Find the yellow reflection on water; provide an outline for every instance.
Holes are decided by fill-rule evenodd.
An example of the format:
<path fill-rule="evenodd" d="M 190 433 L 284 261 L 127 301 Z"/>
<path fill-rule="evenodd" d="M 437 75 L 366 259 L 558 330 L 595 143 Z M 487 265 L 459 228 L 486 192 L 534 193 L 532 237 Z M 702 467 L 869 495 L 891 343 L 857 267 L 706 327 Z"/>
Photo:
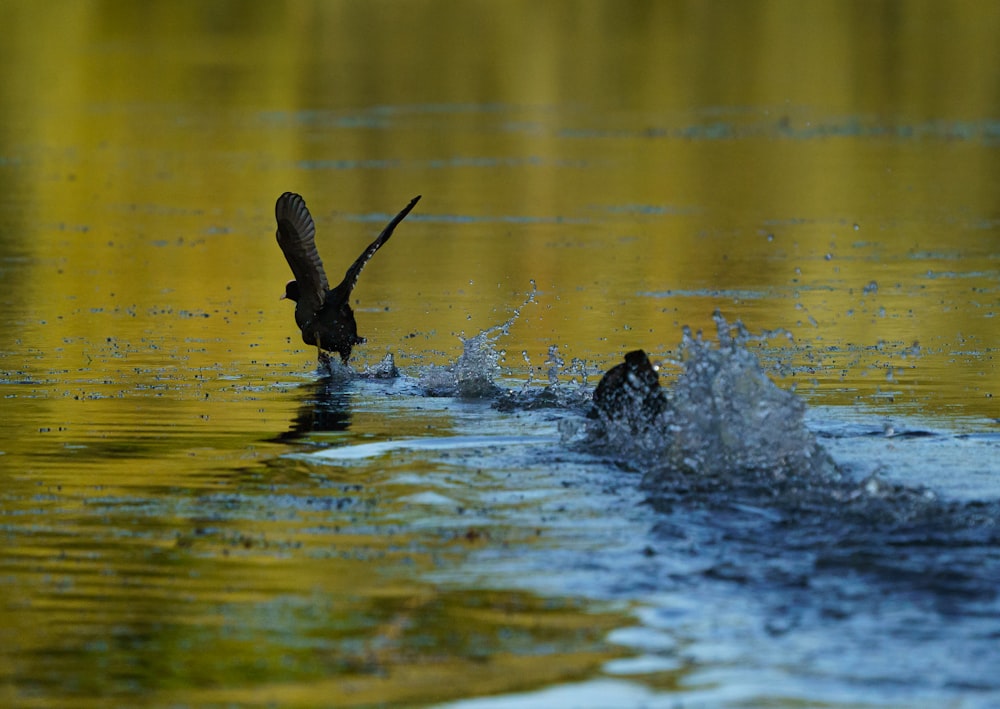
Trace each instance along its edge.
<path fill-rule="evenodd" d="M 5 48 L 3 178 L 13 199 L 4 243 L 26 259 L 11 304 L 22 316 L 13 326 L 38 350 L 50 352 L 65 338 L 184 338 L 259 346 L 262 359 L 279 358 L 290 334 L 289 313 L 272 299 L 289 275 L 271 240 L 270 206 L 284 189 L 301 190 L 315 209 L 329 271 L 342 270 L 379 223 L 417 192 L 426 194 L 417 212 L 368 272 L 358 293 L 376 349 L 399 349 L 407 329 L 431 333 L 430 351 L 454 348 L 454 333 L 475 331 L 498 320 L 493 310 L 514 306 L 532 278 L 539 284 L 544 313 L 524 317 L 508 350 L 528 350 L 537 364 L 550 342 L 601 363 L 628 347 L 671 348 L 677 342 L 677 322 L 704 325 L 716 305 L 761 327 L 788 327 L 807 341 L 815 332 L 800 326 L 804 309 L 820 324 L 814 334 L 855 344 L 952 340 L 956 331 L 977 337 L 984 354 L 997 345 L 991 324 L 996 268 L 996 208 L 995 37 L 1000 11 L 978 4 L 783 3 L 670 3 L 454 6 L 429 2 L 384 12 L 361 3 L 220 3 L 135 7 L 129 3 L 69 3 L 56 13 L 22 3 L 4 9 L 11 40 Z M 877 319 L 848 317 L 859 308 L 858 289 L 888 274 L 903 293 L 918 289 L 932 265 L 917 256 L 953 250 L 945 271 L 982 273 L 986 297 L 949 306 L 928 298 L 912 320 L 898 311 Z M 729 292 L 762 291 L 767 310 L 746 299 L 655 299 L 642 293 L 699 290 Z M 769 288 L 828 286 L 828 292 L 772 300 Z M 210 347 L 193 365 L 215 365 L 224 353 Z M 963 41 L 936 41 L 950 31 Z"/>

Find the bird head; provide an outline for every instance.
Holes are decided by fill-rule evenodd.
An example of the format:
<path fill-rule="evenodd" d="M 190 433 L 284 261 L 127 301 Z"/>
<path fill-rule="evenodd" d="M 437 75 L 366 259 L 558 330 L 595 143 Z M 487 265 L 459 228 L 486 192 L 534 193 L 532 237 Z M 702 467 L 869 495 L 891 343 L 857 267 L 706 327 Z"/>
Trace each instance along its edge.
<path fill-rule="evenodd" d="M 299 286 L 296 280 L 290 280 L 285 287 L 285 292 L 281 299 L 288 299 L 297 302 L 300 297 L 300 291 Z"/>

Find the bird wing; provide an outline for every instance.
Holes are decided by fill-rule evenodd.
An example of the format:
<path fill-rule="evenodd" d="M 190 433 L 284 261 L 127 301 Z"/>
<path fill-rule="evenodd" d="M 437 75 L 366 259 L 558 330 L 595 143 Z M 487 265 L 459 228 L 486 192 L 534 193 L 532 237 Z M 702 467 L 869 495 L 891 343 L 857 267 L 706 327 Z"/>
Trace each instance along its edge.
<path fill-rule="evenodd" d="M 354 262 L 347 271 L 343 280 L 335 289 L 338 301 L 347 301 L 359 278 L 360 274 L 367 263 L 372 257 L 392 235 L 396 227 L 410 212 L 420 199 L 421 195 L 417 195 L 391 220 L 379 235 Z"/>
<path fill-rule="evenodd" d="M 329 286 L 322 262 L 315 245 L 315 225 L 303 198 L 298 194 L 286 192 L 276 201 L 275 214 L 277 225 L 276 238 L 299 286 L 300 299 L 297 305 L 306 313 L 317 313 L 325 301 Z"/>

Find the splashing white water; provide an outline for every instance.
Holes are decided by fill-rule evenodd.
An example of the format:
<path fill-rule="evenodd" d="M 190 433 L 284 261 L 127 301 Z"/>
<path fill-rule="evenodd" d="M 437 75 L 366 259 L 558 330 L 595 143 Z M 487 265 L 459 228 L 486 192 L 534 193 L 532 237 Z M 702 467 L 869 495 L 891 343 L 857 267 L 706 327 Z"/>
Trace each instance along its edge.
<path fill-rule="evenodd" d="M 455 396 L 463 398 L 489 398 L 500 394 L 500 388 L 494 383 L 500 372 L 499 362 L 503 352 L 496 349 L 495 343 L 498 338 L 509 333 L 511 327 L 520 316 L 522 309 L 530 303 L 534 303 L 537 290 L 536 281 L 530 280 L 531 289 L 522 304 L 514 309 L 512 315 L 507 321 L 483 331 L 470 338 L 460 337 L 464 349 L 456 361 L 446 366 L 430 366 L 420 374 L 419 385 L 430 396 Z"/>
<path fill-rule="evenodd" d="M 625 377 L 612 410 L 595 412 L 597 420 L 588 430 L 590 443 L 609 449 L 631 464 L 648 471 L 684 471 L 702 476 L 738 475 L 746 470 L 767 471 L 774 475 L 828 473 L 833 465 L 804 423 L 805 404 L 793 394 L 780 389 L 764 373 L 755 355 L 745 345 L 771 335 L 754 337 L 738 322 L 731 326 L 718 311 L 714 317 L 718 332 L 718 348 L 685 328 L 680 348 L 680 375 L 668 391 Z"/>
<path fill-rule="evenodd" d="M 688 468 L 701 474 L 716 475 L 748 469 L 791 473 L 820 472 L 829 462 L 804 422 L 805 404 L 793 394 L 777 387 L 762 370 L 756 357 L 745 345 L 753 338 L 738 321 L 733 327 L 717 311 L 714 316 L 720 345 L 715 349 L 703 339 L 685 330 L 681 346 L 682 373 L 673 387 L 668 416 L 667 459 L 674 466 Z"/>

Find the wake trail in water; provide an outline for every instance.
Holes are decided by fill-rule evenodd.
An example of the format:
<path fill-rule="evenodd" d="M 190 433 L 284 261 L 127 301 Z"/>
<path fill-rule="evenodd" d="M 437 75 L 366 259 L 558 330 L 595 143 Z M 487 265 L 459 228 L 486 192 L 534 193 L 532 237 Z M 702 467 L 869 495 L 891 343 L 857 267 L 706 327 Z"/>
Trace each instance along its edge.
<path fill-rule="evenodd" d="M 778 331 L 755 335 L 716 312 L 717 344 L 685 328 L 675 364 L 681 371 L 668 389 L 661 386 L 658 371 L 641 351 L 627 354 L 624 362 L 608 371 L 594 390 L 573 376 L 570 385 L 559 380 L 565 364 L 557 349 L 549 350 L 547 385 L 504 390 L 495 383 L 499 372 L 496 339 L 507 334 L 520 313 L 518 308 L 509 320 L 463 341 L 463 352 L 451 366 L 429 370 L 420 379 L 426 392 L 439 395 L 493 399 L 494 407 L 506 411 L 551 408 L 566 412 L 560 423 L 563 445 L 610 457 L 625 471 L 637 472 L 650 505 L 662 513 L 661 536 L 665 549 L 723 533 L 731 542 L 720 547 L 715 566 L 742 580 L 806 579 L 850 569 L 879 579 L 884 584 L 941 593 L 975 594 L 995 599 L 1000 582 L 1000 504 L 996 501 L 962 502 L 942 499 L 930 489 L 890 480 L 876 472 L 859 478 L 841 469 L 805 423 L 806 404 L 793 393 L 780 388 L 769 378 L 748 345 L 788 334 Z M 574 361 L 572 373 L 587 369 Z"/>
<path fill-rule="evenodd" d="M 559 425 L 563 445 L 612 458 L 624 471 L 638 472 L 650 504 L 668 516 L 682 508 L 713 512 L 703 518 L 686 522 L 694 527 L 702 523 L 724 528 L 731 523 L 733 538 L 754 547 L 762 538 L 767 546 L 819 548 L 859 551 L 876 542 L 905 545 L 918 536 L 946 546 L 960 536 L 991 546 L 1000 546 L 1000 508 L 996 501 L 960 502 L 940 499 L 932 490 L 886 479 L 876 472 L 859 479 L 841 469 L 805 423 L 806 405 L 796 394 L 779 388 L 765 373 L 749 344 L 789 335 L 781 331 L 752 334 L 739 322 L 731 323 L 716 311 L 717 344 L 685 328 L 674 365 L 681 371 L 668 389 L 661 386 L 658 370 L 641 350 L 626 355 L 624 362 L 608 371 L 595 389 L 586 385 L 586 364 L 574 359 L 568 367 L 555 346 L 549 349 L 546 384 L 538 387 L 530 378 L 519 388 L 504 388 L 496 383 L 501 373 L 498 340 L 508 334 L 526 306 L 535 302 L 534 280 L 530 292 L 507 320 L 462 340 L 462 351 L 450 365 L 425 367 L 414 382 L 421 395 L 489 401 L 501 411 L 552 409 L 563 412 Z M 361 375 L 368 379 L 400 376 L 390 354 Z M 1000 585 L 999 563 L 984 569 Z M 766 527 L 784 528 L 777 541 Z"/>
<path fill-rule="evenodd" d="M 849 615 L 873 600 L 869 593 L 859 593 L 859 578 L 903 594 L 927 594 L 934 599 L 974 599 L 985 616 L 1000 619 L 997 590 L 1000 585 L 1000 502 L 993 500 L 960 501 L 944 499 L 930 489 L 890 480 L 875 472 L 859 479 L 840 468 L 804 423 L 806 408 L 802 400 L 772 383 L 746 345 L 757 338 L 717 314 L 718 346 L 685 330 L 680 349 L 680 374 L 668 391 L 660 387 L 659 376 L 642 351 L 628 354 L 624 363 L 609 371 L 595 391 L 592 418 L 571 431 L 571 443 L 614 458 L 623 468 L 639 472 L 648 503 L 663 515 L 657 531 L 663 553 L 688 553 L 694 543 L 708 565 L 704 573 L 750 585 L 782 588 L 821 587 L 819 602 L 836 604 Z"/>
<path fill-rule="evenodd" d="M 509 333 L 524 306 L 534 302 L 534 290 L 505 322 L 462 340 L 462 350 L 448 366 L 426 368 L 416 377 L 398 376 L 414 396 L 441 396 L 477 400 L 501 411 L 522 413 L 522 423 L 536 411 L 559 424 L 560 441 L 546 440 L 533 455 L 563 457 L 568 450 L 601 463 L 612 491 L 619 482 L 634 484 L 656 515 L 636 578 L 615 578 L 614 588 L 687 586 L 701 594 L 723 583 L 728 590 L 744 589 L 762 609 L 767 635 L 829 640 L 831 623 L 839 634 L 850 629 L 866 647 L 873 640 L 902 653 L 918 648 L 912 660 L 922 677 L 932 669 L 948 682 L 1000 691 L 995 675 L 995 638 L 1000 636 L 1000 501 L 992 499 L 953 500 L 906 480 L 906 472 L 887 458 L 869 460 L 864 474 L 838 463 L 805 423 L 806 405 L 798 396 L 775 385 L 761 365 L 752 347 L 786 332 L 753 333 L 715 313 L 716 342 L 685 329 L 675 358 L 662 365 L 677 371 L 669 386 L 661 386 L 660 373 L 643 351 L 630 352 L 592 388 L 586 381 L 587 364 L 575 359 L 568 366 L 557 348 L 549 349 L 545 380 L 500 385 L 501 338 Z M 869 657 L 865 670 L 878 680 L 897 671 L 892 658 Z M 430 443 L 398 442 L 386 445 L 477 446 L 480 439 L 430 439 Z M 824 443 L 842 442 L 851 436 L 849 428 L 823 431 Z M 390 357 L 362 376 L 396 374 Z M 922 438 L 885 433 L 897 437 L 896 448 Z M 913 618 L 919 618 L 922 636 L 915 636 Z"/>

